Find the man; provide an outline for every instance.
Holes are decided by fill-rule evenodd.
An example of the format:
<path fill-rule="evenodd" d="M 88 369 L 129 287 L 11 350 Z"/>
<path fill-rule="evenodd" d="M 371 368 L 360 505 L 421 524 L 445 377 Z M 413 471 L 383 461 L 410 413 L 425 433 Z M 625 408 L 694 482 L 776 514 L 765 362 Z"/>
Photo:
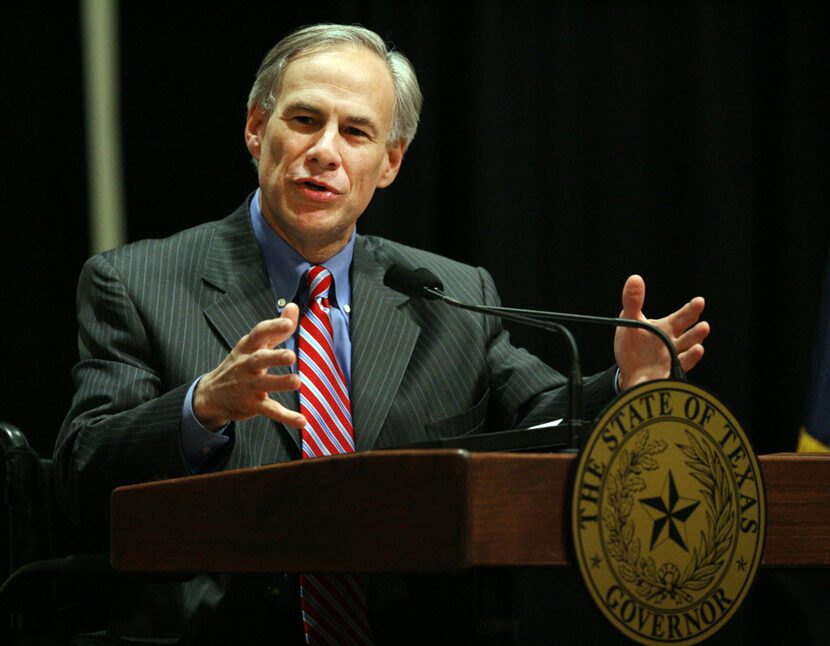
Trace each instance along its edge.
<path fill-rule="evenodd" d="M 80 278 L 78 307 L 80 359 L 74 373 L 78 391 L 54 449 L 60 488 L 68 512 L 83 529 L 105 536 L 110 490 L 124 484 L 328 454 L 400 445 L 439 437 L 528 425 L 563 415 L 566 408 L 565 378 L 524 351 L 513 347 L 498 320 L 404 297 L 383 286 L 383 274 L 393 263 L 427 268 L 443 279 L 450 294 L 468 302 L 498 303 L 495 287 L 487 272 L 381 239 L 358 236 L 354 227 L 376 190 L 393 183 L 416 128 L 421 99 L 413 69 L 402 55 L 388 50 L 378 35 L 358 27 L 318 25 L 288 35 L 263 60 L 249 100 L 244 140 L 258 168 L 259 188 L 234 214 L 160 241 L 143 241 L 89 259 Z M 278 601 L 231 578 L 199 577 L 182 587 L 126 590 L 128 615 L 112 631 L 134 638 L 184 633 L 195 643 L 221 642 L 221 631 L 232 624 L 236 643 L 281 631 L 291 639 L 299 633 L 298 590 L 293 577 L 261 586 L 280 593 Z M 616 367 L 586 381 L 586 414 L 591 417 L 621 389 L 668 374 L 668 356 L 658 341 L 636 330 L 618 330 L 615 340 Z M 658 323 L 676 343 L 685 370 L 700 360 L 709 326 L 699 320 L 704 301 L 698 297 Z M 389 581 L 367 585 L 366 595 L 376 635 L 383 630 L 382 608 L 388 599 L 409 594 Z M 623 289 L 623 316 L 643 319 L 644 283 L 634 275 Z M 310 350 L 307 322 L 323 317 L 332 355 Z M 326 281 L 326 293 L 319 298 L 307 277 Z M 328 376 L 320 381 L 314 357 L 325 363 Z"/>

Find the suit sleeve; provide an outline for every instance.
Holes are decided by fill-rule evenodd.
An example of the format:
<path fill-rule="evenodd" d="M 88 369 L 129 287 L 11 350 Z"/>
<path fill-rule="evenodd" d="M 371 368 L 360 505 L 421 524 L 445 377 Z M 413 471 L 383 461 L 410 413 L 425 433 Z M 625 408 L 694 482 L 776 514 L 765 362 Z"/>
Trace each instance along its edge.
<path fill-rule="evenodd" d="M 189 470 L 181 452 L 179 428 L 183 403 L 189 384 L 171 385 L 165 383 L 154 363 L 152 341 L 142 319 L 117 271 L 104 256 L 95 256 L 88 261 L 81 272 L 78 289 L 79 361 L 73 371 L 76 393 L 55 445 L 54 457 L 58 490 L 64 508 L 77 523 L 96 522 L 108 517 L 109 497 L 113 488 L 126 484 L 187 475 Z"/>

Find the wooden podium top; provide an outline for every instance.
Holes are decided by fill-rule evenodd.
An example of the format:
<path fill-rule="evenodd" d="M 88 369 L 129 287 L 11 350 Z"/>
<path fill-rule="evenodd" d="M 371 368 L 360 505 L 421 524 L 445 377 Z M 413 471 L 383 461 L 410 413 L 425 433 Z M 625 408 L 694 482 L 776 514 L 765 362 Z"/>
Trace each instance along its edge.
<path fill-rule="evenodd" d="M 112 494 L 111 549 L 113 567 L 121 571 L 172 572 L 411 571 L 457 569 L 478 566 L 564 565 L 572 562 L 570 539 L 570 497 L 577 456 L 557 454 L 471 453 L 458 450 L 420 450 L 367 452 L 121 487 Z M 776 454 L 760 457 L 765 482 L 768 520 L 764 564 L 785 566 L 830 566 L 830 454 Z"/>

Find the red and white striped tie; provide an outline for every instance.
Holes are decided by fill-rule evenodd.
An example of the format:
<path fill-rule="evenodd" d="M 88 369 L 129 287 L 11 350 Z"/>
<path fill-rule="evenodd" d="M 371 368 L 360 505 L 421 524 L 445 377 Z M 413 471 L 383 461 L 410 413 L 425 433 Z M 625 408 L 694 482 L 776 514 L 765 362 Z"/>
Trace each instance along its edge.
<path fill-rule="evenodd" d="M 307 425 L 302 431 L 302 458 L 308 458 L 354 452 L 354 444 L 349 393 L 344 375 L 334 353 L 333 330 L 329 314 L 330 309 L 328 296 L 332 283 L 331 273 L 322 266 L 314 266 L 308 271 L 309 303 L 300 322 L 300 336 L 298 344 L 298 366 L 301 382 L 299 394 L 300 412 L 306 417 Z M 356 577 L 350 574 L 322 575 L 302 574 L 300 578 L 302 612 L 306 644 L 373 644 L 372 635 L 368 620 L 364 593 Z"/>

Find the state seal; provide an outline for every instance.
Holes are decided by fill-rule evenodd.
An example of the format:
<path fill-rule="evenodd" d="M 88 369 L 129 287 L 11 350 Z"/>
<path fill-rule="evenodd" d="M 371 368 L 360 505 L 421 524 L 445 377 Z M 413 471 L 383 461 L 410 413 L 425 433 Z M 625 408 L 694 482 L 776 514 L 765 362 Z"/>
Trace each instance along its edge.
<path fill-rule="evenodd" d="M 601 415 L 579 458 L 572 500 L 572 523 L 575 551 L 581 573 L 596 604 L 608 619 L 627 636 L 643 644 L 693 644 L 712 636 L 732 617 L 747 594 L 762 559 L 766 525 L 765 498 L 760 467 L 747 438 L 734 416 L 716 398 L 699 388 L 681 381 L 653 381 L 627 391 Z"/>

